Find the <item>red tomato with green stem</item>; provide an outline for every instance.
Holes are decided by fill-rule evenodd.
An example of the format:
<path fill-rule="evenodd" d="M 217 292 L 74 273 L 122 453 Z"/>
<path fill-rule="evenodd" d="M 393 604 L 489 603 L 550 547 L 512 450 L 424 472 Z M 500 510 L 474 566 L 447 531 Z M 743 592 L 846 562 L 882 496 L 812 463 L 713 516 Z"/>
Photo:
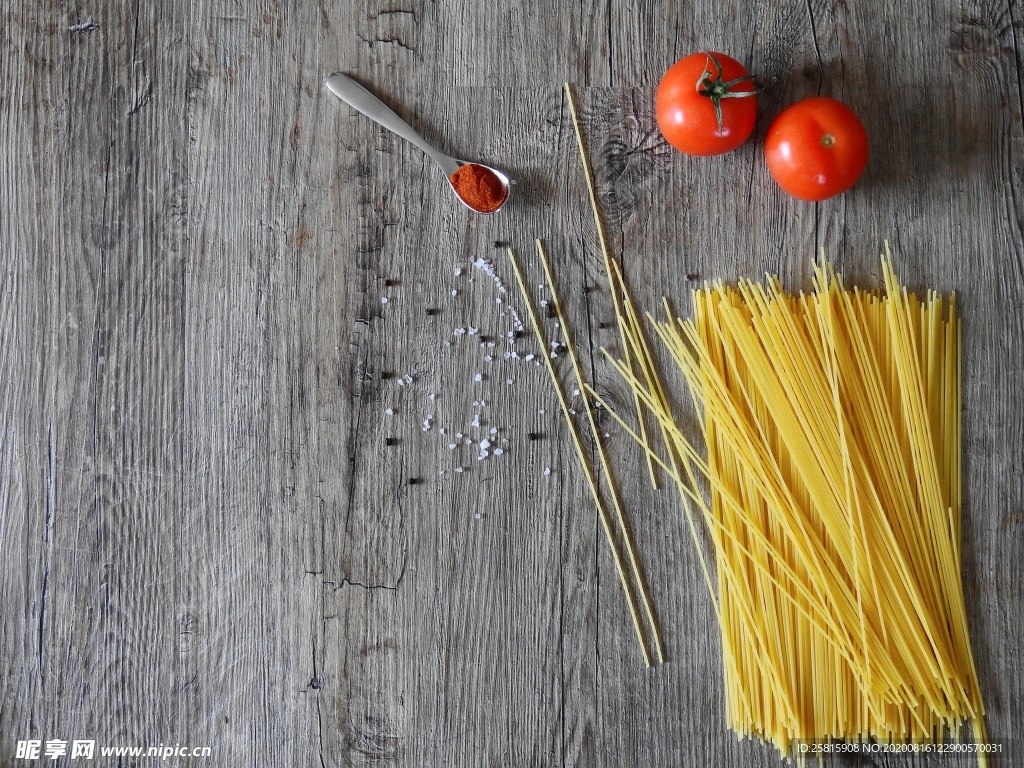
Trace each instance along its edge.
<path fill-rule="evenodd" d="M 656 97 L 657 122 L 663 135 L 672 146 L 688 154 L 705 156 L 720 154 L 734 149 L 747 140 L 754 130 L 757 110 L 756 99 L 757 91 L 747 70 L 735 59 L 717 52 L 702 52 L 692 54 L 678 61 L 666 72 L 659 85 Z"/>
<path fill-rule="evenodd" d="M 862 123 L 852 109 L 832 98 L 814 97 L 796 103 L 781 113 L 769 127 L 765 142 L 765 154 L 769 171 L 782 189 L 794 197 L 809 201 L 821 201 L 840 194 L 854 185 L 865 169 L 868 157 L 868 138 Z"/>

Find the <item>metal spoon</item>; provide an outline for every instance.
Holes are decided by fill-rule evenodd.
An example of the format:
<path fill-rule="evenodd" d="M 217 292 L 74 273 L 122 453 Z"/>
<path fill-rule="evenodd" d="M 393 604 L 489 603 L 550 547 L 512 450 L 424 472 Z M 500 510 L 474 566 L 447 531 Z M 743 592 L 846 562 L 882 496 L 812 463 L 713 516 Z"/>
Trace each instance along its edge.
<path fill-rule="evenodd" d="M 325 84 L 334 94 L 357 110 L 387 129 L 421 149 L 436 163 L 444 174 L 457 198 L 470 210 L 487 215 L 501 209 L 510 196 L 511 182 L 507 175 L 495 168 L 481 164 L 457 159 L 444 154 L 429 144 L 401 118 L 376 97 L 351 78 L 341 73 L 334 73 L 326 79 Z M 493 211 L 485 212 L 473 208 L 459 195 L 451 177 L 459 168 L 470 164 L 480 166 L 494 173 L 505 189 L 504 201 Z"/>

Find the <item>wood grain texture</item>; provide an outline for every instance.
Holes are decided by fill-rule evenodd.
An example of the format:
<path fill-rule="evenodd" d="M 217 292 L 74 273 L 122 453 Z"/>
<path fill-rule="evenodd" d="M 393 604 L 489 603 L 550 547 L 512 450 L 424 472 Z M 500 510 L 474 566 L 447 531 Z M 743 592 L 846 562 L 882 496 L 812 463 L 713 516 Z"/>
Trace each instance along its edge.
<path fill-rule="evenodd" d="M 500 242 L 517 247 L 534 288 L 543 280 L 531 243 L 546 239 L 587 372 L 614 405 L 631 399 L 597 350 L 618 348 L 614 319 L 561 84 L 574 80 L 611 238 L 640 304 L 651 309 L 667 294 L 686 313 L 691 276 L 728 278 L 777 271 L 792 288 L 809 287 L 810 261 L 822 247 L 854 283 L 877 281 L 877 255 L 887 238 L 910 285 L 957 291 L 964 315 L 965 437 L 964 584 L 991 739 L 1005 744 L 1007 765 L 1022 765 L 1024 494 L 1018 463 L 1024 439 L 1024 130 L 1024 10 L 1019 2 L 937 2 L 913 11 L 900 3 L 799 2 L 671 5 L 624 0 L 553 10 L 541 3 L 309 2 L 202 0 L 192 3 L 18 1 L 0 9 L 0 250 L 0 543 L 0 765 L 14 764 L 18 739 L 95 739 L 99 744 L 211 746 L 205 765 L 333 766 L 780 765 L 777 753 L 725 730 L 719 637 L 681 512 L 672 492 L 651 490 L 640 452 L 609 422 L 607 441 L 662 626 L 670 663 L 644 670 L 614 570 L 544 369 L 521 358 L 542 353 L 529 336 L 509 341 L 514 309 L 525 316 Z M 756 140 L 719 159 L 684 158 L 663 143 L 651 116 L 655 85 L 675 57 L 709 46 L 746 60 L 765 86 Z M 771 119 L 790 102 L 815 93 L 843 98 L 865 119 L 873 155 L 863 182 L 841 198 L 812 206 L 787 199 L 767 176 L 759 144 Z M 457 205 L 427 158 L 331 97 L 321 83 L 335 69 L 356 75 L 444 150 L 506 168 L 519 181 L 512 203 L 496 217 L 475 217 Z M 491 431 L 505 454 L 478 461 L 474 441 Z M 974 760 L 945 757 L 902 761 L 914 765 L 974 765 Z M 501 283 L 472 264 L 489 260 Z"/>

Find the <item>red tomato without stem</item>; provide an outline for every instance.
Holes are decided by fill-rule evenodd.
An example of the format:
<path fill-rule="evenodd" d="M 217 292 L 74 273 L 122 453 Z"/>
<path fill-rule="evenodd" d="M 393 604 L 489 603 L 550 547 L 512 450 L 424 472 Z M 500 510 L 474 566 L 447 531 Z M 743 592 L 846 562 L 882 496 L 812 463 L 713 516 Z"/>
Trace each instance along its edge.
<path fill-rule="evenodd" d="M 735 59 L 717 52 L 699 52 L 677 61 L 666 73 L 659 84 L 656 99 L 656 111 L 659 128 L 669 143 L 676 148 L 691 155 L 716 155 L 735 149 L 752 134 L 756 120 L 756 90 L 746 69 Z"/>
<path fill-rule="evenodd" d="M 798 102 L 781 113 L 768 129 L 765 144 L 766 161 L 771 174 L 782 189 L 794 197 L 809 201 L 821 201 L 842 193 L 854 185 L 865 169 L 868 156 L 868 141 L 866 132 L 856 113 L 840 102 L 826 97 L 815 97 Z"/>

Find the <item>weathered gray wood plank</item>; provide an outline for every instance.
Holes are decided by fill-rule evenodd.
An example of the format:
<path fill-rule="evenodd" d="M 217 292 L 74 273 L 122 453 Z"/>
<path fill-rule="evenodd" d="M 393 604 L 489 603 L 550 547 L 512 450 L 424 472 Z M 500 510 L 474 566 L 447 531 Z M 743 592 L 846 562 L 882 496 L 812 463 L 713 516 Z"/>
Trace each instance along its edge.
<path fill-rule="evenodd" d="M 6 138 L 0 156 L 0 376 L 0 536 L 7 558 L 0 572 L 0 763 L 13 763 L 17 739 L 94 738 L 101 744 L 212 746 L 214 765 L 350 766 L 780 764 L 771 747 L 737 740 L 725 729 L 719 639 L 685 522 L 671 490 L 652 491 L 640 452 L 609 422 L 607 441 L 663 629 L 669 664 L 644 670 L 614 570 L 543 367 L 504 354 L 541 353 L 529 335 L 510 343 L 511 305 L 526 319 L 500 242 L 516 246 L 534 288 L 543 281 L 532 239 L 545 238 L 586 367 L 610 401 L 628 410 L 629 396 L 597 349 L 619 345 L 561 83 L 574 79 L 612 240 L 642 307 L 656 309 L 665 293 L 685 312 L 692 280 L 778 272 L 791 287 L 807 287 L 810 262 L 822 246 L 855 282 L 871 281 L 886 237 L 909 284 L 957 291 L 964 314 L 966 488 L 964 581 L 991 739 L 1006 742 L 1010 765 L 1024 760 L 1020 631 L 1023 485 L 1016 467 L 1024 434 L 1019 372 L 1024 366 L 1024 213 L 1020 3 L 938 3 L 914 13 L 895 4 L 798 3 L 733 5 L 706 0 L 686 8 L 634 2 L 590 3 L 553 13 L 538 5 L 402 3 L 339 4 L 209 1 L 192 4 L 14 3 L 0 11 L 0 120 Z M 861 113 L 872 139 L 872 162 L 862 183 L 844 197 L 813 206 L 788 199 L 772 185 L 756 141 L 723 158 L 686 159 L 661 142 L 650 111 L 657 79 L 678 55 L 709 46 L 747 60 L 765 85 L 757 138 L 786 103 L 817 93 L 841 97 Z M 457 205 L 426 158 L 324 92 L 322 78 L 336 68 L 357 75 L 446 151 L 506 167 L 520 182 L 511 205 L 497 217 L 476 218 Z M 490 431 L 504 454 L 477 461 L 476 440 Z M 473 262 L 488 259 L 507 292 Z M 944 756 L 914 765 L 974 765 Z"/>
<path fill-rule="evenodd" d="M 19 276 L 9 287 L 15 326 L 5 338 L 5 352 L 21 361 L 5 377 L 5 455 L 11 456 L 17 501 L 4 503 L 4 541 L 13 566 L 5 575 L 4 659 L 9 670 L 3 702 L 5 734 L 97 733 L 108 739 L 136 741 L 176 720 L 176 582 L 180 562 L 170 544 L 181 533 L 179 516 L 170 513 L 180 496 L 181 349 L 180 240 L 172 212 L 183 180 L 174 172 L 184 144 L 180 105 L 173 106 L 182 48 L 173 42 L 181 20 L 143 8 L 136 19 L 127 8 L 81 7 L 74 13 L 25 5 L 13 12 L 4 61 L 18 87 L 4 109 L 11 132 L 5 184 L 24 180 L 4 196 L 13 209 L 4 213 L 5 264 Z M 167 98 L 145 109 L 156 81 Z M 161 136 L 161 152 L 138 153 L 135 147 L 154 143 Z M 13 754 L 14 742 L 7 739 L 2 749 Z"/>

